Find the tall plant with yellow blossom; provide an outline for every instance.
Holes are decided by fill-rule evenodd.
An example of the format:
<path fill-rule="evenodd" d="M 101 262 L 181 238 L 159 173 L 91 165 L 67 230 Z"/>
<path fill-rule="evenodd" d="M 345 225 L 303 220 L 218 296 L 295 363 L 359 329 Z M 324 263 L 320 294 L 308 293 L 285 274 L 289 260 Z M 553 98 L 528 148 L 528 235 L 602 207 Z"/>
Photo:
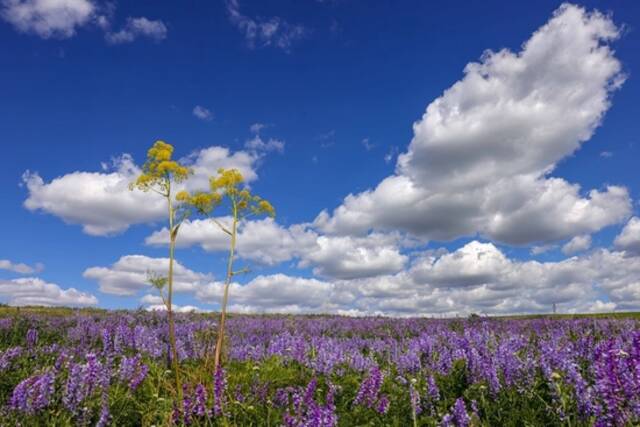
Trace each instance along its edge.
<path fill-rule="evenodd" d="M 169 329 L 169 339 L 171 350 L 171 358 L 175 379 L 176 391 L 179 397 L 182 392 L 178 362 L 175 332 L 175 325 L 172 302 L 173 292 L 173 277 L 175 246 L 179 229 L 182 223 L 189 215 L 189 205 L 184 202 L 190 198 L 188 193 L 181 191 L 174 196 L 174 185 L 186 180 L 192 172 L 189 168 L 172 159 L 174 149 L 173 146 L 163 141 L 157 140 L 147 153 L 147 159 L 142 168 L 141 174 L 130 185 L 131 190 L 137 189 L 147 192 L 152 191 L 167 199 L 169 234 L 169 260 L 168 273 L 166 277 L 167 292 L 166 299 L 163 297 L 167 310 Z M 149 280 L 155 287 L 164 286 L 166 280 L 159 277 L 153 277 Z"/>
<path fill-rule="evenodd" d="M 237 239 L 238 226 L 241 221 L 250 217 L 265 214 L 274 218 L 275 211 L 272 205 L 266 200 L 256 195 L 251 194 L 250 190 L 244 186 L 244 178 L 238 169 L 218 169 L 218 176 L 210 178 L 210 191 L 192 194 L 187 202 L 203 214 L 210 215 L 214 208 L 226 200 L 231 214 L 231 226 L 224 225 L 214 217 L 209 217 L 230 239 L 226 276 L 224 286 L 217 340 L 215 348 L 214 369 L 218 369 L 224 344 L 226 314 L 229 295 L 229 287 L 234 276 L 247 271 L 246 269 L 234 271 L 234 264 Z"/>

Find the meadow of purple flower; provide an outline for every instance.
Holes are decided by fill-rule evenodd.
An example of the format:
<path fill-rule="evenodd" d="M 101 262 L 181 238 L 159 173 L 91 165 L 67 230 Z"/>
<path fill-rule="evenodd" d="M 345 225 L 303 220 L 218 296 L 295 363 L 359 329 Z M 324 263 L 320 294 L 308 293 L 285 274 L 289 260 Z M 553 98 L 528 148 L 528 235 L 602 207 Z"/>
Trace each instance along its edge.
<path fill-rule="evenodd" d="M 176 401 L 171 379 L 166 319 L 162 313 L 131 312 L 70 314 L 9 312 L 0 322 L 0 425 L 268 425 L 281 426 L 392 425 L 458 426 L 495 425 L 572 425 L 620 426 L 640 424 L 640 322 L 632 318 L 530 319 L 456 319 L 452 320 L 281 316 L 233 316 L 229 322 L 225 367 L 213 373 L 207 363 L 216 323 L 210 316 L 180 315 L 176 326 L 178 355 L 184 380 L 182 401 Z"/>

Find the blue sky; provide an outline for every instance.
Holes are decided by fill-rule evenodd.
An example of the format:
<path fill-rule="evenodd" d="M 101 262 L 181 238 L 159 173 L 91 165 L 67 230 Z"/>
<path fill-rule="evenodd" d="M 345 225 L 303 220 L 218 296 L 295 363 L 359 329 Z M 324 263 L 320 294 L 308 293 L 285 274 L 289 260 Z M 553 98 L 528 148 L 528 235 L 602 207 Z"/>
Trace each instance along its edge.
<path fill-rule="evenodd" d="M 255 2 L 248 1 L 107 3 L 96 0 L 0 0 L 0 123 L 5 159 L 0 175 L 3 185 L 3 247 L 0 256 L 0 301 L 12 303 L 81 304 L 129 308 L 157 303 L 141 281 L 147 268 L 161 268 L 167 249 L 144 241 L 163 227 L 162 217 L 144 213 L 107 180 L 126 180 L 156 138 L 174 144 L 177 157 L 196 156 L 214 147 L 226 147 L 224 162 L 238 162 L 256 175 L 249 185 L 277 207 L 276 223 L 258 222 L 241 244 L 239 265 L 251 265 L 252 273 L 238 279 L 236 310 L 405 314 L 538 312 L 556 302 L 566 311 L 640 309 L 640 224 L 634 220 L 638 212 L 638 133 L 640 6 L 633 2 L 583 2 L 576 6 L 546 1 L 525 4 L 516 2 L 368 2 L 351 0 Z M 195 226 L 177 253 L 188 285 L 177 297 L 177 305 L 216 308 L 225 253 Z M 86 224 L 109 224 L 108 206 L 132 212 L 112 230 L 87 231 Z M 464 70 L 472 62 L 484 65 L 485 81 L 474 82 Z M 542 39 L 534 50 L 523 47 L 535 32 Z M 521 60 L 498 54 L 481 56 L 504 49 Z M 251 148 L 250 140 L 263 142 L 263 148 Z M 214 168 L 219 163 L 202 161 L 201 166 Z M 269 143 L 284 145 L 282 150 L 267 148 Z M 266 255 L 277 252 L 282 255 L 266 261 Z M 377 186 L 388 181 L 391 191 Z"/>

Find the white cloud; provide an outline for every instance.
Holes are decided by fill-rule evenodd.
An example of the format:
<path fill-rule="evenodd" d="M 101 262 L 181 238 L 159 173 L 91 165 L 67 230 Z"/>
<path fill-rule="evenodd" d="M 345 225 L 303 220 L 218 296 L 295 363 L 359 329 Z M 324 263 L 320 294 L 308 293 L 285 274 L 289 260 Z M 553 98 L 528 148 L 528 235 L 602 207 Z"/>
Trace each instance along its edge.
<path fill-rule="evenodd" d="M 392 274 L 344 279 L 335 278 L 323 280 L 279 274 L 261 275 L 244 284 L 233 282 L 230 288 L 230 309 L 237 312 L 286 312 L 295 313 L 374 314 L 409 316 L 418 315 L 466 315 L 472 312 L 490 314 L 538 313 L 551 312 L 553 304 L 557 304 L 559 312 L 568 313 L 640 309 L 640 256 L 633 256 L 623 251 L 618 252 L 600 249 L 559 261 L 547 262 L 511 259 L 493 244 L 472 241 L 452 252 L 442 249 L 419 252 L 409 267 Z M 85 277 L 97 279 L 102 289 L 111 293 L 132 294 L 141 289 L 151 290 L 144 282 L 148 266 L 157 270 L 166 267 L 167 260 L 131 256 L 125 257 L 108 269 L 91 268 L 85 272 Z M 181 291 L 190 293 L 204 305 L 218 308 L 222 297 L 223 282 L 213 280 L 209 275 L 191 271 L 181 266 L 176 271 L 176 280 Z M 148 293 L 140 302 L 149 306 L 161 305 L 160 298 Z"/>
<path fill-rule="evenodd" d="M 260 134 L 261 130 L 267 126 L 261 123 L 255 123 L 250 126 L 250 131 L 254 134 L 252 138 L 248 139 L 245 143 L 245 148 L 250 151 L 259 153 L 266 152 L 275 151 L 280 153 L 284 153 L 285 142 L 281 140 L 273 138 L 266 140 L 263 139 Z"/>
<path fill-rule="evenodd" d="M 393 275 L 346 281 L 335 281 L 329 306 L 337 305 L 342 310 L 354 310 L 367 313 L 383 313 L 389 315 L 463 315 L 473 312 L 497 314 L 536 312 L 550 312 L 555 302 L 561 312 L 584 312 L 622 310 L 637 310 L 640 306 L 640 257 L 631 258 L 619 252 L 598 251 L 583 257 L 576 257 L 557 262 L 516 261 L 507 258 L 494 245 L 472 242 L 455 252 L 442 255 L 427 255 L 409 270 Z"/>
<path fill-rule="evenodd" d="M 196 306 L 188 305 L 183 306 L 172 304 L 172 308 L 174 312 L 183 313 L 199 313 L 207 311 L 203 310 Z M 146 311 L 166 311 L 167 307 L 163 304 L 157 304 L 155 305 L 150 305 L 146 307 Z"/>
<path fill-rule="evenodd" d="M 553 245 L 549 244 L 547 245 L 533 246 L 529 252 L 533 255 L 539 255 L 541 254 L 557 248 L 557 245 Z"/>
<path fill-rule="evenodd" d="M 111 19 L 115 8 L 114 4 L 102 4 L 95 0 L 0 0 L 0 16 L 15 27 L 20 32 L 35 34 L 45 39 L 54 38 L 64 39 L 73 37 L 81 27 L 95 26 L 104 31 L 107 42 L 111 44 L 118 44 L 131 42 L 140 37 L 144 37 L 157 41 L 165 39 L 167 34 L 167 28 L 161 20 L 151 20 L 145 17 L 128 18 L 124 26 L 118 31 L 114 32 L 110 31 L 111 25 Z"/>
<path fill-rule="evenodd" d="M 375 146 L 375 144 L 371 143 L 369 137 L 362 139 L 361 143 L 364 147 L 366 151 L 371 151 Z"/>
<path fill-rule="evenodd" d="M 303 225 L 293 225 L 288 228 L 285 228 L 278 224 L 271 218 L 267 218 L 262 220 L 250 221 L 243 225 L 238 242 L 239 255 L 247 259 L 259 261 L 269 265 L 274 265 L 278 263 L 286 261 L 296 256 L 301 252 L 312 245 L 315 240 L 315 233 L 309 230 Z"/>
<path fill-rule="evenodd" d="M 107 32 L 105 35 L 105 39 L 112 44 L 120 44 L 133 42 L 140 37 L 145 37 L 155 41 L 160 41 L 165 39 L 167 35 L 167 26 L 160 20 L 150 20 L 145 17 L 134 18 L 128 17 L 126 23 L 123 28 L 116 32 Z"/>
<path fill-rule="evenodd" d="M 614 243 L 617 248 L 621 249 L 633 254 L 640 255 L 640 218 L 634 216 L 630 219 L 621 232 L 615 239 Z"/>
<path fill-rule="evenodd" d="M 628 252 L 612 252 L 605 250 L 601 250 L 596 252 L 588 258 L 587 264 L 600 286 L 609 297 L 611 301 L 616 304 L 616 308 L 622 310 L 632 310 L 636 311 L 640 309 L 640 256 L 633 256 Z"/>
<path fill-rule="evenodd" d="M 362 311 L 395 315 L 463 315 L 473 312 L 492 314 L 550 312 L 555 302 L 561 312 L 632 310 L 640 309 L 640 257 L 630 257 L 621 252 L 600 250 L 584 256 L 569 258 L 558 262 L 516 261 L 508 258 L 492 244 L 473 241 L 454 252 L 442 254 L 425 254 L 410 269 L 399 274 L 345 282 L 334 282 L 334 301 L 342 301 L 350 307 Z"/>
<path fill-rule="evenodd" d="M 47 184 L 37 173 L 25 172 L 23 179 L 30 194 L 23 205 L 31 211 L 42 211 L 55 215 L 67 223 L 82 225 L 85 233 L 92 235 L 105 235 L 117 233 L 125 230 L 132 224 L 147 222 L 160 218 L 165 209 L 162 199 L 153 194 L 129 190 L 128 185 L 140 171 L 129 155 L 124 155 L 114 162 L 114 168 L 109 172 L 73 172 L 54 179 Z"/>
<path fill-rule="evenodd" d="M 407 151 L 399 157 L 395 174 L 383 180 L 375 189 L 347 196 L 342 204 L 330 214 L 325 211 L 317 217 L 315 224 L 327 233 L 348 234 L 365 233 L 371 229 L 399 229 L 432 239 L 446 240 L 479 234 L 488 238 L 511 244 L 547 243 L 597 231 L 603 227 L 623 221 L 630 213 L 631 205 L 626 188 L 613 186 L 584 193 L 578 185 L 550 175 L 558 162 L 572 154 L 592 135 L 610 104 L 610 95 L 624 80 L 620 64 L 607 44 L 619 36 L 619 31 L 608 16 L 566 4 L 558 9 L 550 21 L 533 34 L 518 53 L 507 50 L 485 52 L 480 61 L 466 65 L 464 77 L 428 106 L 423 118 L 414 124 L 414 136 Z"/>
<path fill-rule="evenodd" d="M 303 225 L 295 225 L 288 228 L 283 227 L 270 218 L 265 218 L 260 220 L 242 221 L 239 226 L 237 250 L 240 257 L 269 265 L 275 265 L 293 258 L 314 244 L 317 236 Z M 177 246 L 184 247 L 198 245 L 207 251 L 228 251 L 229 245 L 229 236 L 223 232 L 213 221 L 206 219 L 186 221 L 181 227 L 177 240 Z M 152 245 L 167 245 L 168 239 L 168 230 L 164 228 L 147 237 L 145 243 Z M 218 221 L 228 226 L 231 222 L 231 217 L 217 217 Z"/>
<path fill-rule="evenodd" d="M 573 238 L 562 247 L 562 252 L 567 255 L 575 254 L 576 253 L 587 250 L 591 247 L 592 240 L 590 235 L 580 235 Z"/>
<path fill-rule="evenodd" d="M 4 259 L 0 259 L 0 269 L 10 271 L 21 274 L 31 274 L 41 272 L 44 268 L 44 264 L 38 263 L 34 266 L 30 266 L 26 264 L 22 263 L 14 263 L 9 260 Z"/>
<path fill-rule="evenodd" d="M 104 165 L 107 170 L 100 172 L 87 172 L 77 171 L 56 178 L 46 183 L 38 173 L 25 172 L 23 179 L 30 194 L 23 205 L 31 211 L 41 211 L 57 216 L 67 223 L 82 225 L 84 232 L 91 235 L 110 235 L 123 232 L 131 225 L 151 222 L 164 218 L 166 214 L 166 203 L 163 198 L 152 192 L 130 191 L 128 186 L 141 171 L 129 155 L 126 154 L 115 160 L 111 169 Z M 241 151 L 231 153 L 228 148 L 213 146 L 196 152 L 184 160 L 192 167 L 194 174 L 181 188 L 185 187 L 190 190 L 208 190 L 209 175 L 214 175 L 219 168 L 238 168 L 243 174 L 247 183 L 258 178 L 255 170 L 258 154 Z"/>
<path fill-rule="evenodd" d="M 143 304 L 150 305 L 154 306 L 163 304 L 163 300 L 161 296 L 157 295 L 145 294 L 139 301 Z"/>
<path fill-rule="evenodd" d="M 250 127 L 250 132 L 256 134 L 260 133 L 260 131 L 268 125 L 265 125 L 265 124 L 257 122 L 258 123 L 253 123 Z"/>
<path fill-rule="evenodd" d="M 246 183 L 249 183 L 256 180 L 258 176 L 256 172 L 257 162 L 260 158 L 260 154 L 244 151 L 237 151 L 232 153 L 227 147 L 213 146 L 194 152 L 187 160 L 194 173 L 185 184 L 188 190 L 205 190 L 209 189 L 209 177 L 216 174 L 218 169 L 222 168 L 227 169 L 237 168 L 242 174 Z"/>
<path fill-rule="evenodd" d="M 81 224 L 84 232 L 94 236 L 114 234 L 125 230 L 131 225 L 161 218 L 165 209 L 162 199 L 153 194 L 129 190 L 129 184 L 140 171 L 129 155 L 124 155 L 115 161 L 113 170 L 109 172 L 73 172 L 54 179 L 47 184 L 37 173 L 25 172 L 23 179 L 29 192 L 29 196 L 23 205 L 31 211 L 43 211 L 54 215 L 71 224 Z"/>
<path fill-rule="evenodd" d="M 429 283 L 436 287 L 465 287 L 485 284 L 491 282 L 495 276 L 504 272 L 509 266 L 509 261 L 492 243 L 483 243 L 472 241 L 456 251 L 438 257 L 432 256 L 425 258 L 414 267 L 412 273 L 413 279 L 419 282 Z"/>
<path fill-rule="evenodd" d="M 385 153 L 384 159 L 385 163 L 389 164 L 397 155 L 398 153 L 398 147 L 396 146 L 391 146 L 388 151 L 386 155 Z"/>
<path fill-rule="evenodd" d="M 192 113 L 196 117 L 201 120 L 206 121 L 211 121 L 213 118 L 213 113 L 208 109 L 202 106 L 198 105 L 196 105 L 193 109 Z"/>
<path fill-rule="evenodd" d="M 134 295 L 141 290 L 152 290 L 151 286 L 148 282 L 148 273 L 151 272 L 166 276 L 169 264 L 169 258 L 153 258 L 141 255 L 128 255 L 122 257 L 110 267 L 90 267 L 84 271 L 83 277 L 97 281 L 101 292 L 116 295 Z M 174 279 L 173 288 L 175 292 L 194 292 L 200 286 L 211 281 L 211 276 L 195 272 L 185 267 L 175 260 L 174 267 Z"/>
<path fill-rule="evenodd" d="M 244 35 L 247 44 L 250 48 L 271 46 L 279 48 L 286 52 L 290 51 L 293 45 L 305 37 L 308 32 L 302 25 L 293 25 L 277 16 L 266 18 L 259 17 L 253 18 L 245 15 L 240 12 L 240 6 L 238 0 L 227 0 L 226 3 L 231 23 Z"/>
<path fill-rule="evenodd" d="M 337 236 L 318 236 L 313 246 L 301 251 L 301 266 L 313 266 L 313 271 L 316 275 L 338 279 L 350 279 L 395 273 L 401 270 L 409 258 L 399 252 L 397 236 L 373 233 L 365 237 Z"/>
<path fill-rule="evenodd" d="M 285 228 L 270 218 L 259 220 L 247 221 L 240 224 L 238 235 L 237 253 L 242 258 L 270 265 L 275 265 L 296 258 L 300 260 L 300 267 L 313 267 L 314 274 L 332 278 L 347 279 L 393 273 L 401 270 L 407 261 L 407 257 L 400 253 L 399 244 L 400 237 L 396 234 L 373 233 L 365 237 L 337 236 L 320 236 L 304 224 L 298 224 Z M 212 220 L 194 220 L 185 222 L 181 227 L 177 240 L 177 246 L 184 247 L 199 245 L 207 251 L 228 251 L 229 238 Z M 168 245 L 168 229 L 164 228 L 147 237 L 146 243 L 152 245 Z M 217 221 L 228 225 L 231 218 L 221 217 Z"/>
<path fill-rule="evenodd" d="M 79 291 L 74 288 L 62 289 L 58 285 L 46 282 L 38 278 L 31 277 L 9 280 L 0 280 L 0 299 L 6 301 L 9 305 L 16 306 L 34 305 L 51 306 L 93 306 L 98 304 L 97 298 L 93 295 Z"/>
<path fill-rule="evenodd" d="M 234 283 L 230 284 L 230 310 L 236 312 L 292 312 L 296 313 L 309 312 L 327 312 L 331 310 L 329 299 L 333 288 L 331 284 L 314 279 L 287 276 L 283 274 L 277 274 L 266 276 L 258 276 L 245 285 Z M 218 304 L 222 298 L 223 284 L 216 282 L 204 287 L 199 288 L 196 297 L 201 301 L 208 304 Z"/>
<path fill-rule="evenodd" d="M 264 152 L 275 151 L 280 153 L 284 152 L 284 148 L 285 144 L 284 141 L 278 139 L 270 138 L 268 140 L 264 140 L 258 133 L 250 139 L 246 141 L 245 146 L 246 149 L 258 152 Z"/>
<path fill-rule="evenodd" d="M 90 0 L 2 0 L 0 4 L 2 17 L 20 31 L 27 33 L 34 33 L 43 38 L 68 38 L 74 36 L 77 29 L 91 22 L 95 17 L 97 9 L 96 4 Z"/>

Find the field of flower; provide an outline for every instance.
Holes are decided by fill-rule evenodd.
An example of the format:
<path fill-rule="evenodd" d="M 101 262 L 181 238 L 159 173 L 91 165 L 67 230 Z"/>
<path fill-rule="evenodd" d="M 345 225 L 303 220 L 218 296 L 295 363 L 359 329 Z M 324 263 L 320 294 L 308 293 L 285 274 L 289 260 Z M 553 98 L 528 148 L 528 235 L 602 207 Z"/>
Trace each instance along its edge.
<path fill-rule="evenodd" d="M 474 318 L 446 320 L 422 319 L 353 318 L 320 316 L 233 316 L 229 319 L 223 368 L 214 373 L 209 355 L 215 342 L 215 317 L 197 314 L 176 316 L 176 335 L 183 389 L 179 394 L 173 384 L 165 313 L 44 311 L 0 309 L 0 426 L 88 425 L 325 426 L 413 426 L 470 426 L 638 425 L 640 421 L 640 319 L 632 317 L 497 319 Z"/>

